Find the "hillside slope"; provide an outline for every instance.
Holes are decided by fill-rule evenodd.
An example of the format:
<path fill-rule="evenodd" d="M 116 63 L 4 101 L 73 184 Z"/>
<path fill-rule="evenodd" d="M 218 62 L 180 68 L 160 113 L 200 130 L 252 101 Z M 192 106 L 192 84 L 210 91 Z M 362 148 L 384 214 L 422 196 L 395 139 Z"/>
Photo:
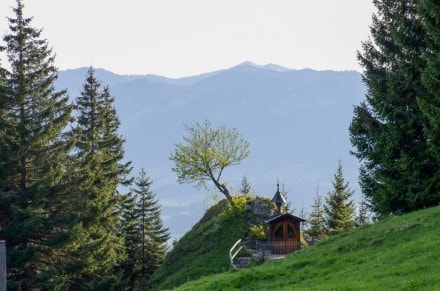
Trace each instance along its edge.
<path fill-rule="evenodd" d="M 228 271 L 230 267 L 228 254 L 229 250 L 238 239 L 244 238 L 249 230 L 249 226 L 255 224 L 260 224 L 271 215 L 273 210 L 269 199 L 260 197 L 256 198 L 252 198 L 248 196 L 234 196 L 234 208 L 226 200 L 222 200 L 217 204 L 211 207 L 197 224 L 175 244 L 173 249 L 167 256 L 164 263 L 154 275 L 152 280 L 152 284 L 157 290 L 169 289 L 180 285 L 190 280 L 194 280 L 207 275 L 222 273 Z"/>
<path fill-rule="evenodd" d="M 324 241 L 290 256 L 282 261 L 270 262 L 260 266 L 238 271 L 232 271 L 222 274 L 203 278 L 198 281 L 190 282 L 182 286 L 178 290 L 324 290 L 357 290 L 361 289 L 370 290 L 406 290 L 411 289 L 434 290 L 440 288 L 440 207 L 436 207 L 411 213 L 407 215 L 398 217 L 390 217 L 376 224 L 367 226 L 361 228 Z"/>

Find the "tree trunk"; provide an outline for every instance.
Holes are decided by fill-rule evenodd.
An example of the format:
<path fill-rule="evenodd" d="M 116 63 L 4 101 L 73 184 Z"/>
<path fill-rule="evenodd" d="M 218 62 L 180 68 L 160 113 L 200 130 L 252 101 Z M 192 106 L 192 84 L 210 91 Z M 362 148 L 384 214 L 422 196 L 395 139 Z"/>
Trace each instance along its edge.
<path fill-rule="evenodd" d="M 216 187 L 220 190 L 220 192 L 224 194 L 224 195 L 227 199 L 231 205 L 235 205 L 233 203 L 232 197 L 229 192 L 227 188 L 224 184 L 220 184 L 218 181 L 214 180 L 214 183 Z"/>

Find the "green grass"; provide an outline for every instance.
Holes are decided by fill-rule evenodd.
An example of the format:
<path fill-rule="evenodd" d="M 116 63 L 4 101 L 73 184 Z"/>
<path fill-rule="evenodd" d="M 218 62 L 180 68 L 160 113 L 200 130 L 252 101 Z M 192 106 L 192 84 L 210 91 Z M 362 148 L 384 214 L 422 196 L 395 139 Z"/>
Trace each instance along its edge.
<path fill-rule="evenodd" d="M 202 219 L 183 237 L 178 242 L 167 256 L 164 263 L 153 276 L 152 281 L 154 288 L 159 290 L 170 289 L 189 281 L 197 279 L 207 275 L 225 272 L 229 270 L 229 259 L 228 254 L 229 250 L 236 241 L 241 238 L 246 230 L 244 209 L 243 205 L 233 209 L 226 200 L 222 200 L 207 211 Z"/>
<path fill-rule="evenodd" d="M 407 215 L 390 217 L 372 225 L 365 226 L 321 242 L 313 246 L 291 255 L 281 261 L 274 261 L 247 269 L 227 272 L 202 278 L 196 281 L 189 282 L 181 286 L 176 290 L 411 290 L 415 289 L 424 290 L 440 290 L 440 206 L 428 209 L 414 212 Z M 211 264 L 208 258 L 197 262 L 207 267 Z"/>

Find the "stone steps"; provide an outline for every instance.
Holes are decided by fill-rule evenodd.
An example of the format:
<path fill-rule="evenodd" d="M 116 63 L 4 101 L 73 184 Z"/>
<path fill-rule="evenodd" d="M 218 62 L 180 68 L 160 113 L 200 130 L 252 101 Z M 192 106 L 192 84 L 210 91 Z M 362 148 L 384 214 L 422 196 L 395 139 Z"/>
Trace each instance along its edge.
<path fill-rule="evenodd" d="M 248 267 L 251 261 L 254 260 L 252 257 L 237 257 L 234 261 L 234 265 L 238 268 L 244 268 Z"/>

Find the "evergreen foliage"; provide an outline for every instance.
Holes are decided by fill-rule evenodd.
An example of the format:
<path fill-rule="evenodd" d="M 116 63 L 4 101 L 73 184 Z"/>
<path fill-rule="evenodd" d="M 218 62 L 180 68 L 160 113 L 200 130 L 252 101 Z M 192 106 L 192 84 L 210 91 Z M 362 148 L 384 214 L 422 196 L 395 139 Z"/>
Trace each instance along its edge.
<path fill-rule="evenodd" d="M 7 177 L 7 173 L 2 170 L 8 158 L 7 143 L 7 120 L 8 110 L 7 101 L 5 97 L 6 87 L 6 80 L 7 70 L 1 67 L 1 58 L 0 61 L 0 187 L 3 187 L 3 181 L 5 181 Z M 6 205 L 1 202 L 2 198 L 3 188 L 0 188 L 0 230 L 7 225 L 8 221 L 9 221 L 8 216 L 9 217 Z M 0 52 L 2 51 L 2 47 L 0 47 Z"/>
<path fill-rule="evenodd" d="M 301 205 L 301 208 L 299 212 L 299 217 L 305 220 L 302 224 L 301 222 L 301 232 L 303 232 L 303 230 L 308 228 L 309 224 L 307 220 L 308 218 L 308 214 L 305 210 L 304 205 Z"/>
<path fill-rule="evenodd" d="M 3 39 L 5 46 L 0 49 L 5 50 L 11 68 L 9 72 L 2 71 L 0 78 L 3 83 L 0 93 L 0 238 L 7 240 L 8 269 L 8 289 L 53 289 L 64 272 L 57 267 L 62 258 L 63 251 L 60 247 L 66 223 L 63 211 L 63 200 L 68 194 L 66 179 L 68 168 L 67 160 L 70 144 L 63 133 L 69 121 L 72 108 L 68 103 L 67 91 L 56 91 L 54 85 L 57 75 L 57 69 L 54 65 L 54 56 L 46 40 L 41 38 L 41 31 L 30 26 L 32 19 L 23 17 L 23 2 L 18 0 L 14 10 L 15 18 L 8 18 L 9 28 Z"/>
<path fill-rule="evenodd" d="M 355 224 L 354 220 L 355 210 L 354 202 L 350 199 L 354 192 L 349 187 L 349 183 L 344 180 L 342 168 L 342 162 L 339 160 L 337 171 L 334 177 L 334 181 L 332 183 L 333 187 L 333 191 L 329 192 L 327 197 L 325 197 L 326 203 L 324 206 L 324 215 L 326 231 L 330 235 L 338 234 L 354 228 Z"/>
<path fill-rule="evenodd" d="M 128 290 L 145 290 L 150 288 L 148 282 L 151 276 L 154 272 L 163 262 L 167 249 L 166 242 L 170 237 L 168 229 L 163 227 L 160 208 L 154 194 L 150 189 L 152 183 L 142 168 L 135 182 L 135 187 L 128 196 L 123 210 L 122 223 L 122 234 L 125 239 L 127 258 L 122 264 L 122 268 L 124 272 L 124 278 L 128 280 L 127 285 Z"/>
<path fill-rule="evenodd" d="M 317 190 L 316 196 L 314 199 L 314 203 L 311 207 L 312 209 L 307 221 L 308 227 L 305 233 L 309 239 L 316 239 L 320 240 L 328 237 L 325 225 L 324 214 L 324 207 L 322 199 L 322 196 L 319 195 L 318 188 Z"/>
<path fill-rule="evenodd" d="M 359 202 L 358 213 L 358 214 L 356 218 L 356 226 L 361 226 L 367 224 L 371 222 L 371 219 L 368 213 L 368 206 L 364 198 L 361 198 L 363 199 Z"/>
<path fill-rule="evenodd" d="M 250 194 L 251 192 L 251 187 L 248 180 L 246 175 L 244 175 L 242 179 L 241 187 L 240 190 L 240 194 L 243 195 Z"/>
<path fill-rule="evenodd" d="M 114 274 L 115 264 L 125 259 L 125 251 L 123 238 L 118 234 L 120 217 L 119 209 L 122 202 L 122 197 L 118 192 L 118 186 L 123 185 L 129 182 L 126 178 L 130 170 L 130 163 L 121 163 L 124 153 L 123 146 L 124 140 L 117 132 L 120 123 L 113 105 L 114 100 L 107 87 L 101 88 L 101 83 L 95 78 L 93 67 L 88 71 L 81 95 L 76 99 L 78 113 L 77 125 L 74 131 L 74 136 L 77 141 L 74 151 L 74 156 L 77 168 L 75 172 L 76 185 L 72 190 L 72 225 L 69 235 L 74 239 L 68 247 L 73 261 L 66 268 L 70 273 L 71 288 L 78 289 L 95 289 L 102 285 L 107 286 L 118 280 L 118 274 Z"/>
<path fill-rule="evenodd" d="M 364 81 L 368 89 L 366 101 L 355 107 L 354 114 L 350 127 L 350 135 L 351 141 L 356 150 L 353 154 L 362 162 L 360 173 L 360 183 L 362 190 L 373 210 L 383 216 L 408 212 L 417 209 L 435 205 L 440 202 L 439 179 L 439 163 L 435 153 L 438 149 L 436 142 L 437 114 L 435 109 L 439 106 L 438 98 L 433 87 L 427 90 L 422 81 L 422 76 L 425 76 L 425 83 L 437 82 L 434 70 L 437 66 L 434 59 L 438 57 L 438 50 L 432 37 L 423 27 L 424 18 L 419 13 L 421 6 L 426 6 L 432 21 L 425 20 L 426 27 L 434 27 L 438 30 L 438 6 L 432 1 L 401 0 L 397 1 L 381 1 L 377 0 L 373 3 L 377 8 L 377 12 L 373 17 L 373 23 L 371 27 L 371 39 L 363 43 L 363 52 L 358 54 L 359 60 L 364 69 Z M 433 44 L 432 48 L 427 48 L 427 42 Z M 430 64 L 426 72 L 426 63 Z"/>
<path fill-rule="evenodd" d="M 440 76 L 440 2 L 432 0 L 420 1 L 420 12 L 425 35 L 426 44 L 426 48 L 421 58 L 426 62 L 426 68 L 422 75 L 422 81 L 427 90 L 418 95 L 418 102 L 424 116 L 428 121 L 425 127 L 426 137 L 429 149 L 434 157 L 432 162 L 437 164 L 440 160 Z M 432 205 L 436 205 L 440 203 L 440 169 L 434 168 L 433 173 L 427 177 L 434 176 L 426 182 L 431 182 L 428 195 L 424 196 L 424 205 L 428 206 Z"/>

